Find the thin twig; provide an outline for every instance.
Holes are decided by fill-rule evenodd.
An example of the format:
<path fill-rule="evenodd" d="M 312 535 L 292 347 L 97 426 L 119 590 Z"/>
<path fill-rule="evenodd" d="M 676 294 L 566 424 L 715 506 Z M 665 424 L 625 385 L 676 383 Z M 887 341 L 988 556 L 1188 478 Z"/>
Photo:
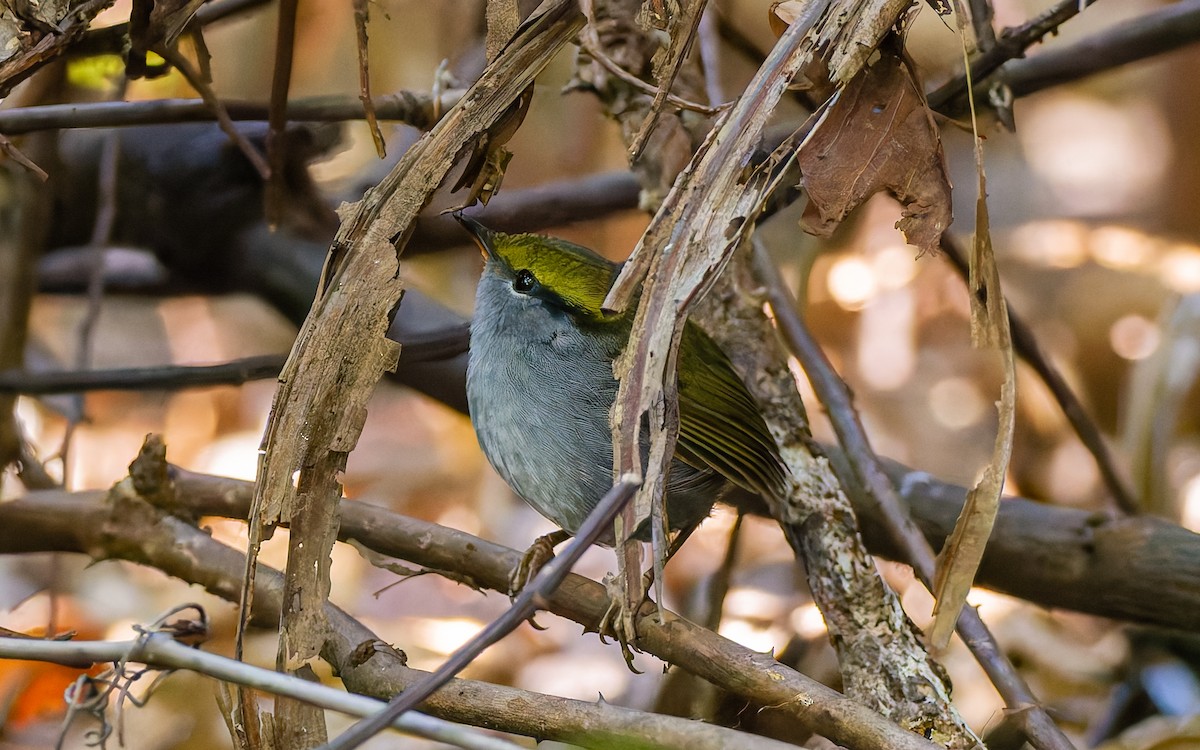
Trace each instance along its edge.
<path fill-rule="evenodd" d="M 1030 58 L 1010 61 L 998 73 L 1015 96 L 1023 96 L 1133 62 L 1160 55 L 1196 42 L 1200 37 L 1200 0 L 1181 0 L 1092 35 L 1073 44 L 1045 50 Z"/>
<path fill-rule="evenodd" d="M 952 102 L 965 95 L 970 81 L 982 81 L 1008 61 L 1023 56 L 1027 49 L 1040 42 L 1045 36 L 1054 32 L 1064 23 L 1090 4 L 1087 0 L 1060 0 L 1055 5 L 1037 17 L 1020 26 L 1005 29 L 998 38 L 995 46 L 971 62 L 970 77 L 965 73 L 944 84 L 929 94 L 927 98 L 930 108 L 943 112 L 952 106 Z"/>
<path fill-rule="evenodd" d="M 88 371 L 92 359 L 93 335 L 101 313 L 105 286 L 104 265 L 104 250 L 111 237 L 117 213 L 117 169 L 119 161 L 119 142 L 115 131 L 104 136 L 98 166 L 97 211 L 87 252 L 89 264 L 86 291 L 87 308 L 77 330 L 77 341 L 74 367 L 80 371 Z M 76 395 L 72 416 L 67 425 L 57 455 L 62 464 L 64 486 L 71 487 L 69 455 L 74 433 L 84 414 L 84 401 L 82 395 Z"/>
<path fill-rule="evenodd" d="M 720 564 L 710 577 L 706 592 L 706 610 L 703 614 L 702 625 L 714 632 L 718 631 L 722 620 L 724 603 L 729 591 L 738 556 L 738 548 L 741 537 L 744 516 L 739 512 L 730 530 L 724 556 Z"/>
<path fill-rule="evenodd" d="M 991 0 L 968 0 L 972 25 L 978 53 L 986 53 L 996 45 L 996 35 L 992 24 L 994 13 Z"/>
<path fill-rule="evenodd" d="M 69 128 L 113 127 L 191 122 L 210 122 L 218 119 L 215 111 L 201 99 L 160 99 L 156 100 L 82 103 L 34 106 L 0 110 L 0 132 L 15 135 L 42 130 Z M 429 129 L 438 119 L 438 112 L 445 112 L 461 98 L 463 90 L 443 91 L 438 99 L 426 93 L 405 92 L 373 98 L 373 106 L 379 119 L 401 121 L 423 130 Z M 363 103 L 356 97 L 334 95 L 300 99 L 288 103 L 286 116 L 289 121 L 332 122 L 363 119 Z M 267 121 L 269 104 L 263 102 L 228 100 L 223 102 L 228 118 L 233 121 Z"/>
<path fill-rule="evenodd" d="M 29 158 L 6 136 L 0 133 L 0 151 L 35 176 L 41 181 L 44 182 L 48 180 L 49 176 L 42 168 Z"/>
<path fill-rule="evenodd" d="M 234 125 L 222 103 L 210 85 L 205 82 L 187 59 L 175 48 L 160 47 L 155 51 L 174 66 L 200 95 L 213 114 L 221 129 L 239 149 L 264 180 L 269 178 L 270 170 L 266 161 L 258 151 Z"/>
<path fill-rule="evenodd" d="M 82 670 L 91 665 L 119 662 L 135 663 L 158 669 L 191 671 L 222 681 L 292 698 L 316 706 L 359 717 L 371 716 L 383 705 L 380 701 L 199 650 L 178 641 L 166 633 L 158 632 L 132 641 L 62 641 L 0 637 L 0 658 L 48 662 Z M 519 746 L 509 741 L 423 714 L 410 713 L 395 720 L 390 726 L 400 731 L 459 747 L 483 750 L 516 750 Z"/>
<path fill-rule="evenodd" d="M 927 587 L 931 587 L 935 573 L 935 552 L 912 520 L 871 445 L 853 404 L 850 390 L 837 374 L 797 311 L 794 301 L 762 245 L 755 242 L 755 271 L 766 288 L 769 301 L 786 344 L 803 367 L 826 410 L 869 504 L 878 512 L 894 542 L 904 553 L 917 576 Z M 1027 736 L 1036 748 L 1066 750 L 1074 747 L 1036 699 L 1023 679 L 1003 653 L 973 607 L 965 607 L 958 618 L 958 631 L 1011 710 L 1020 713 Z"/>
<path fill-rule="evenodd" d="M 264 197 L 265 213 L 268 224 L 275 227 L 281 220 L 284 213 L 284 203 L 287 197 L 284 170 L 286 158 L 286 144 L 283 136 L 287 125 L 287 103 L 292 71 L 298 0 L 280 0 L 277 21 L 273 71 L 268 114 L 268 131 L 266 137 L 267 162 L 270 168 Z"/>
<path fill-rule="evenodd" d="M 369 14 L 368 0 L 353 0 L 353 13 L 356 32 L 359 79 L 359 98 L 378 157 L 382 159 L 386 157 L 386 145 L 379 126 L 373 100 L 371 96 L 368 47 L 368 33 L 367 29 Z"/>
<path fill-rule="evenodd" d="M 629 144 L 628 150 L 630 161 L 635 162 L 639 160 L 657 123 L 663 106 L 682 68 L 697 31 L 707 0 L 683 0 L 679 4 L 674 21 L 671 25 L 673 33 L 664 52 L 667 56 L 665 69 L 657 73 L 658 90 L 655 94 L 648 111 L 640 127 Z M 655 66 L 657 71 L 661 70 L 660 66 Z"/>
<path fill-rule="evenodd" d="M 721 81 L 721 49 L 718 17 L 719 13 L 713 4 L 705 7 L 697 32 L 698 47 L 704 78 L 705 92 L 710 103 L 727 101 Z"/>
<path fill-rule="evenodd" d="M 89 29 L 78 42 L 67 51 L 68 55 L 81 57 L 102 54 L 121 54 L 130 34 L 130 25 L 127 21 L 96 29 Z M 194 15 L 189 26 L 201 27 L 257 9 L 268 4 L 269 0 L 212 0 L 201 5 Z"/>
<path fill-rule="evenodd" d="M 286 359 L 286 355 L 263 355 L 244 358 L 213 365 L 169 365 L 101 370 L 51 371 L 0 370 L 0 394 L 48 395 L 92 391 L 133 391 L 176 390 L 238 384 L 277 377 Z M 441 361 L 453 358 L 468 350 L 468 325 L 463 323 L 422 334 L 404 333 L 398 337 L 402 348 L 402 361 L 408 366 L 418 363 Z"/>
<path fill-rule="evenodd" d="M 213 0 L 202 5 L 194 15 L 193 20 L 203 26 L 259 7 L 267 4 L 270 0 Z"/>
<path fill-rule="evenodd" d="M 448 682 L 488 648 L 496 643 L 547 606 L 548 601 L 583 553 L 603 535 L 611 530 L 614 519 L 630 500 L 640 484 L 639 477 L 627 475 L 620 478 L 592 511 L 564 551 L 543 567 L 512 604 L 508 611 L 493 621 L 477 635 L 457 650 L 430 676 L 402 693 L 390 702 L 385 710 L 360 722 L 326 745 L 326 750 L 349 750 L 362 744 L 409 710 L 414 708 Z"/>
<path fill-rule="evenodd" d="M 659 87 L 648 83 L 621 67 L 601 49 L 592 32 L 592 37 L 580 35 L 580 48 L 609 72 L 640 91 L 651 96 L 658 95 Z M 722 107 L 711 107 L 706 104 L 691 101 L 668 92 L 666 96 L 666 101 L 681 109 L 685 109 L 711 116 L 721 112 Z"/>
<path fill-rule="evenodd" d="M 102 390 L 140 391 L 153 390 L 173 390 L 220 385 L 238 385 L 246 382 L 276 377 L 286 358 L 281 355 L 266 355 L 241 359 L 214 365 L 179 365 L 101 370 L 83 370 L 56 372 L 30 372 L 18 370 L 0 371 L 0 393 L 16 393 L 28 395 L 47 395 Z"/>
<path fill-rule="evenodd" d="M 1140 512 L 1138 501 L 1124 480 L 1098 428 L 1066 380 L 1040 347 L 1032 330 L 1009 306 L 1008 315 L 1014 349 L 1021 358 L 1029 364 L 1047 386 L 1076 434 L 1094 459 L 1105 484 L 1117 505 L 1124 513 L 1133 514 Z M 963 251 L 951 237 L 943 233 L 941 247 L 960 276 L 966 280 L 968 269 Z"/>
<path fill-rule="evenodd" d="M 90 267 L 86 293 L 87 305 L 85 315 L 77 330 L 77 345 L 74 366 L 80 370 L 89 370 L 93 356 L 95 330 L 101 315 L 105 288 L 104 251 L 112 236 L 118 209 L 118 170 L 120 151 L 118 134 L 114 131 L 105 134 L 98 163 L 97 186 L 97 209 L 89 244 Z M 62 481 L 65 488 L 72 488 L 70 452 L 76 429 L 85 417 L 83 394 L 78 394 L 73 397 L 75 407 L 69 419 L 57 454 L 62 464 Z M 56 556 L 51 559 L 51 584 L 49 588 L 49 621 L 46 632 L 57 632 L 56 620 L 58 609 L 57 593 L 59 588 L 60 559 Z M 122 77 L 118 93 L 123 93 L 126 80 Z"/>

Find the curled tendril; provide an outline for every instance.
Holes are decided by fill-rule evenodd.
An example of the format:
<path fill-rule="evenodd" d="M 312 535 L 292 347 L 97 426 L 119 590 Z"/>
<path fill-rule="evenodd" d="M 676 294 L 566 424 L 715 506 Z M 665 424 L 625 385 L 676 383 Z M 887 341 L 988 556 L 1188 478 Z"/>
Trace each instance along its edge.
<path fill-rule="evenodd" d="M 56 750 L 61 750 L 68 730 L 76 715 L 89 714 L 98 722 L 99 726 L 85 732 L 83 736 L 85 746 L 107 748 L 107 739 L 113 735 L 114 725 L 107 720 L 106 711 L 112 695 L 116 693 L 114 709 L 116 718 L 115 725 L 119 745 L 124 745 L 124 707 L 127 702 L 139 708 L 144 706 L 162 681 L 171 674 L 172 670 L 156 670 L 149 667 L 130 668 L 129 663 L 131 653 L 153 635 L 166 634 L 181 642 L 195 646 L 207 639 L 209 632 L 209 619 L 205 610 L 199 604 L 189 603 L 174 607 L 158 617 L 148 625 L 134 625 L 133 630 L 139 635 L 128 652 L 99 675 L 82 675 L 63 692 L 68 708 L 56 745 Z M 131 694 L 132 686 L 152 671 L 157 673 L 141 698 Z M 196 613 L 194 618 L 172 618 L 187 610 Z"/>

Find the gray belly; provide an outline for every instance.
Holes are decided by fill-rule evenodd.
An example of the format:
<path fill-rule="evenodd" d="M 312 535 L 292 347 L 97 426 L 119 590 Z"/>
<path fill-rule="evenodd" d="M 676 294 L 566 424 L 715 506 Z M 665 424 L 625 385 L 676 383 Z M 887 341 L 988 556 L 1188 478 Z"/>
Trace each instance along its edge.
<path fill-rule="evenodd" d="M 494 467 L 512 488 L 542 514 L 567 531 L 575 533 L 612 484 L 612 449 L 608 416 L 617 388 L 606 351 L 579 340 L 577 331 L 570 337 L 560 335 L 531 347 L 528 341 L 490 339 L 487 346 L 473 346 L 467 380 L 468 405 L 481 447 Z M 712 471 L 699 471 L 677 460 L 673 463 L 667 495 L 667 512 L 671 527 L 680 530 L 704 519 L 726 483 Z M 473 331 L 473 338 L 503 335 L 498 331 Z M 511 347 L 525 347 L 524 356 L 517 356 Z M 611 533 L 601 541 L 612 543 Z"/>

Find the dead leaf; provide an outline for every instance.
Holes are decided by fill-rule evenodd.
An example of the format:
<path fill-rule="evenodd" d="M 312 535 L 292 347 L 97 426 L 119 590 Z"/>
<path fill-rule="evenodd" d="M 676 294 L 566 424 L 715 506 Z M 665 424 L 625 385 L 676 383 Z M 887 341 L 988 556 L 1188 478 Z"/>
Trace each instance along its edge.
<path fill-rule="evenodd" d="M 468 196 L 458 205 L 448 210 L 458 210 L 472 206 L 478 201 L 486 205 L 491 196 L 498 190 L 511 154 L 504 146 L 521 125 L 528 111 L 534 92 L 532 83 L 486 133 L 476 141 L 463 172 L 451 191 L 456 192 L 466 187 L 471 187 Z"/>
<path fill-rule="evenodd" d="M 778 39 L 787 29 L 802 13 L 807 4 L 804 0 L 779 0 L 771 4 L 768 15 L 768 21 L 771 30 Z"/>
<path fill-rule="evenodd" d="M 999 509 L 1004 480 L 1011 456 L 1015 426 L 1016 384 L 1014 355 L 1006 305 L 1002 292 L 991 239 L 982 148 L 977 137 L 976 146 L 978 185 L 975 233 L 970 261 L 969 283 L 972 339 L 976 347 L 997 349 L 1002 359 L 1004 376 L 998 408 L 999 422 L 992 455 L 981 479 L 969 492 L 953 532 L 942 550 L 934 582 L 935 610 L 928 636 L 933 648 L 944 648 L 954 630 L 979 566 Z"/>
<path fill-rule="evenodd" d="M 952 221 L 951 189 L 938 132 L 910 68 L 894 46 L 886 42 L 880 47 L 881 59 L 851 80 L 832 105 L 810 139 L 801 147 L 798 160 L 810 201 L 802 222 L 805 231 L 827 237 L 852 210 L 876 193 L 884 190 L 901 202 L 905 213 L 897 225 L 908 241 L 924 252 L 936 252 L 941 236 Z"/>

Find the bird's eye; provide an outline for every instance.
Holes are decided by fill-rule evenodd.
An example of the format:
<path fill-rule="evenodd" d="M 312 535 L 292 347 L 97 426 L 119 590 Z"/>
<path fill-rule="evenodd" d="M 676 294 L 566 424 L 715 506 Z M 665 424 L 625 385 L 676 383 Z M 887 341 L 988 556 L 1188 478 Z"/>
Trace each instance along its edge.
<path fill-rule="evenodd" d="M 513 286 L 514 290 L 520 293 L 528 293 L 532 291 L 537 284 L 537 280 L 531 271 L 523 269 L 516 272 Z"/>

